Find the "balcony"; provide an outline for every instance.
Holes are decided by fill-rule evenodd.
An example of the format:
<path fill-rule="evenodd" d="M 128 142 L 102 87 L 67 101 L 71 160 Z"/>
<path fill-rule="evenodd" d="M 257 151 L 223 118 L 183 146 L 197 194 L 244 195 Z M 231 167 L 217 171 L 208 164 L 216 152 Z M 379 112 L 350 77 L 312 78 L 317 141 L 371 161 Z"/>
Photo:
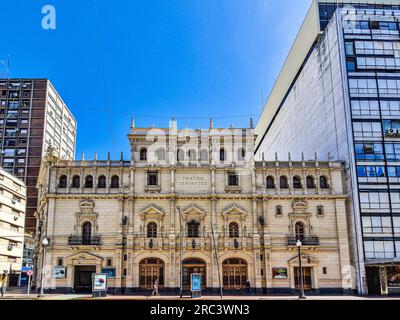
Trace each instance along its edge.
<path fill-rule="evenodd" d="M 161 191 L 161 186 L 159 185 L 147 185 L 146 184 L 144 192 L 145 191 L 147 193 L 160 193 Z"/>
<path fill-rule="evenodd" d="M 242 187 L 238 185 L 229 185 L 225 186 L 225 192 L 228 193 L 241 193 L 242 191 Z"/>
<path fill-rule="evenodd" d="M 300 240 L 302 244 L 303 247 L 315 247 L 320 245 L 319 237 L 313 236 L 309 237 L 305 237 L 301 239 Z M 290 247 L 296 246 L 297 242 L 297 238 L 295 237 L 288 237 L 287 240 L 287 245 Z"/>
<path fill-rule="evenodd" d="M 94 246 L 98 246 L 101 245 L 101 236 L 97 235 L 89 237 L 91 238 L 89 239 L 83 239 L 83 237 L 81 236 L 71 235 L 70 237 L 69 235 L 68 244 L 71 245 L 86 245 L 90 246 L 90 245 Z"/>

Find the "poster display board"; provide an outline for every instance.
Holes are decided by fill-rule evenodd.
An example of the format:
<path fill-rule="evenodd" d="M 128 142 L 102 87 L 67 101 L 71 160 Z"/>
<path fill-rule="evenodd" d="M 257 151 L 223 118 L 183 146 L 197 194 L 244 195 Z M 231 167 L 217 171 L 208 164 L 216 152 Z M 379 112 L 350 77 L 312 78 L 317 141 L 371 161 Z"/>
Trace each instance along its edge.
<path fill-rule="evenodd" d="M 202 284 L 201 278 L 201 274 L 191 274 L 191 286 L 192 298 L 200 298 L 202 293 L 201 290 L 201 282 Z"/>

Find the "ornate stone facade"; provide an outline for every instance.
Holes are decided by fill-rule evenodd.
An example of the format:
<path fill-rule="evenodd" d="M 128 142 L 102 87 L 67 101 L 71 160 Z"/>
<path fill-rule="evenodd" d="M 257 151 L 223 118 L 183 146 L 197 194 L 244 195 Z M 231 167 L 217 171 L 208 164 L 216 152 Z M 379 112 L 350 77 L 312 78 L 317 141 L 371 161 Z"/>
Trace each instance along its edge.
<path fill-rule="evenodd" d="M 211 122 L 209 130 L 177 130 L 175 121 L 168 129 L 136 128 L 133 123 L 129 136 L 132 152 L 130 161 L 86 161 L 63 161 L 48 155 L 43 163 L 40 178 L 40 196 L 38 239 L 46 237 L 51 241 L 43 254 L 39 252 L 52 277 L 51 286 L 58 291 L 72 292 L 86 289 L 90 284 L 89 277 L 92 272 L 105 272 L 109 274 L 109 288 L 111 292 L 134 293 L 152 289 L 154 278 L 159 277 L 161 290 L 172 292 L 179 290 L 181 269 L 184 290 L 188 290 L 190 273 L 203 274 L 203 289 L 209 291 L 218 291 L 221 285 L 225 291 L 242 291 L 247 282 L 260 293 L 291 293 L 298 286 L 296 237 L 301 239 L 306 288 L 318 292 L 348 292 L 354 288 L 350 263 L 346 217 L 346 196 L 343 189 L 342 164 L 335 162 L 301 161 L 254 162 L 254 129 L 214 129 Z"/>

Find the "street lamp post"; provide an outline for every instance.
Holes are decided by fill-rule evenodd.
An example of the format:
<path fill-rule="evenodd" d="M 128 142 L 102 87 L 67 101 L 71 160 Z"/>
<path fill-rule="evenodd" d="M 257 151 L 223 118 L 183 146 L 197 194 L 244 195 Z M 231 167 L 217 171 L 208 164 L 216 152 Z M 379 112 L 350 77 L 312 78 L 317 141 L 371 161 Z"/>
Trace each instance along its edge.
<path fill-rule="evenodd" d="M 41 274 L 41 284 L 40 295 L 39 293 L 38 297 L 43 297 L 44 295 L 44 276 L 45 258 L 45 252 L 47 245 L 48 247 L 49 241 L 46 237 L 44 237 L 41 242 L 41 244 L 43 252 Z"/>
<path fill-rule="evenodd" d="M 296 247 L 297 245 L 298 251 L 299 262 L 300 280 L 300 292 L 299 299 L 306 299 L 306 297 L 304 291 L 304 283 L 302 265 L 301 252 L 301 248 L 302 244 L 300 240 L 297 240 Z"/>

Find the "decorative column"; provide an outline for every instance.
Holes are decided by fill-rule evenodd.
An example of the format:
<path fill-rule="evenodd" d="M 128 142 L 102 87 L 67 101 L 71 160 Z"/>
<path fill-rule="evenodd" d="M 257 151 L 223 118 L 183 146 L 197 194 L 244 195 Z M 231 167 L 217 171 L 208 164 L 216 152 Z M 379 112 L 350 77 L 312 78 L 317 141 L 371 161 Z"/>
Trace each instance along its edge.
<path fill-rule="evenodd" d="M 217 224 L 217 198 L 213 196 L 211 198 L 211 217 L 212 225 L 214 233 L 214 238 L 213 240 L 212 236 L 212 229 L 210 234 L 211 238 L 212 249 L 211 260 L 211 265 L 212 271 L 211 276 L 212 282 L 211 284 L 213 288 L 218 288 L 219 286 L 218 266 L 217 259 L 220 259 L 216 255 L 215 251 L 220 252 L 218 251 L 219 245 L 219 240 Z M 215 244 L 214 241 L 215 238 Z M 216 247 L 217 250 L 215 250 Z"/>
<path fill-rule="evenodd" d="M 169 244 L 170 258 L 170 270 L 169 275 L 165 274 L 166 278 L 166 284 L 168 283 L 168 288 L 175 288 L 179 287 L 180 275 L 179 273 L 176 273 L 176 269 L 178 268 L 176 258 L 176 252 L 179 254 L 179 250 L 177 251 L 176 250 L 177 239 L 178 239 L 178 243 L 180 238 L 177 238 L 177 236 L 176 232 L 180 233 L 180 227 L 176 228 L 175 222 L 177 218 L 177 214 L 176 201 L 176 197 L 172 196 L 170 199 L 170 225 L 168 238 L 167 240 Z"/>
<path fill-rule="evenodd" d="M 260 262 L 260 235 L 259 235 L 257 226 L 258 224 L 258 217 L 257 198 L 253 196 L 252 203 L 253 225 L 252 232 L 254 236 L 253 237 L 253 241 L 254 263 L 254 281 L 253 286 L 257 291 L 262 286 L 261 282 L 261 278 L 260 269 L 261 269 Z"/>

